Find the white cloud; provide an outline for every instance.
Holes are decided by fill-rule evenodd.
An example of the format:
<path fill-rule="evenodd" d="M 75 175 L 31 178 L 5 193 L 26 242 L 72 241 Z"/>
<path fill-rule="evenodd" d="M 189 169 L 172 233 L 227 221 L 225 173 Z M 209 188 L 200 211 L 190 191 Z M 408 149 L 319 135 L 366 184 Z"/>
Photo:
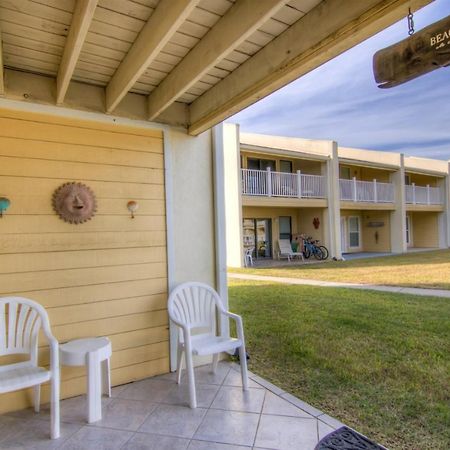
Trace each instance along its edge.
<path fill-rule="evenodd" d="M 233 117 L 232 121 L 240 123 L 243 131 L 321 139 L 333 139 L 345 146 L 399 151 L 411 154 L 450 160 L 450 128 L 447 121 L 450 116 L 450 68 L 443 68 L 398 87 L 384 90 L 377 88 L 372 73 L 372 55 L 378 50 L 407 37 L 407 28 L 405 19 L 373 37 Z M 450 0 L 438 0 L 415 14 L 416 29 L 420 29 L 450 13 Z"/>

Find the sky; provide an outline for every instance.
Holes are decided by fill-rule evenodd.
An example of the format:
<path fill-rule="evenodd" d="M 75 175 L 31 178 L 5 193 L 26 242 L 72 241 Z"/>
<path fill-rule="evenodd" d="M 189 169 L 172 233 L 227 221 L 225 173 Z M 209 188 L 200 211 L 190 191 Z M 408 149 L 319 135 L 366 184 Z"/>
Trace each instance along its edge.
<path fill-rule="evenodd" d="M 441 68 L 399 86 L 388 89 L 378 89 L 373 76 L 372 57 L 375 52 L 408 37 L 408 27 L 406 16 L 404 19 L 260 101 L 232 117 L 228 121 L 240 124 L 241 131 L 265 134 L 337 141 L 339 146 L 400 152 L 406 155 L 450 160 L 450 67 Z M 436 0 L 414 14 L 415 32 L 450 15 L 450 0 Z"/>

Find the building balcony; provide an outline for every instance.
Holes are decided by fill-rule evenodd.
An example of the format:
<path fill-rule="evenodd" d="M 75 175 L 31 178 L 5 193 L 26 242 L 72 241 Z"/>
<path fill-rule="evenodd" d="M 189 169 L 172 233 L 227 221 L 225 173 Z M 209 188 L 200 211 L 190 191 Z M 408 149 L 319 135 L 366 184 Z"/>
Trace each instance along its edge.
<path fill-rule="evenodd" d="M 340 199 L 343 201 L 357 202 L 374 203 L 394 203 L 395 199 L 394 186 L 392 183 L 381 183 L 376 180 L 370 181 L 359 181 L 354 178 L 349 180 L 345 179 L 339 179 L 340 191 Z"/>
<path fill-rule="evenodd" d="M 277 172 L 269 170 L 241 169 L 242 183 L 242 194 L 248 196 L 273 197 L 295 198 L 306 199 L 310 198 L 321 199 L 326 198 L 326 184 L 324 176 L 303 174 L 299 171 L 292 173 Z"/>
<path fill-rule="evenodd" d="M 413 183 L 410 185 L 405 185 L 405 201 L 407 204 L 420 205 L 443 205 L 443 197 L 441 189 L 436 187 L 424 186 L 417 186 Z"/>

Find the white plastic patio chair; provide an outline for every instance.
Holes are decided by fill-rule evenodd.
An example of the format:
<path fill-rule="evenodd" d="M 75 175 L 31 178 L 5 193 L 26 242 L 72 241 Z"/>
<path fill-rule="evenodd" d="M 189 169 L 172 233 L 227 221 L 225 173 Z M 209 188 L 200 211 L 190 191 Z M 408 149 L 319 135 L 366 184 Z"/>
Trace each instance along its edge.
<path fill-rule="evenodd" d="M 40 385 L 48 381 L 51 383 L 51 439 L 57 439 L 60 435 L 59 392 L 60 386 L 59 363 L 59 347 L 58 342 L 51 333 L 48 316 L 44 308 L 39 304 L 31 300 L 19 297 L 5 297 L 0 299 L 0 356 L 8 355 L 29 354 L 29 360 L 22 362 L 0 365 L 0 394 L 26 388 L 33 387 L 34 412 L 39 412 L 40 406 Z M 50 370 L 38 366 L 38 340 L 41 327 L 50 347 Z"/>
<path fill-rule="evenodd" d="M 171 292 L 168 302 L 168 310 L 170 319 L 178 328 L 177 367 L 178 374 L 177 381 L 179 385 L 181 378 L 183 353 L 185 357 L 189 385 L 190 407 L 195 408 L 197 407 L 193 361 L 192 355 L 213 355 L 212 370 L 216 371 L 220 353 L 238 348 L 241 368 L 242 385 L 244 390 L 248 390 L 247 364 L 242 320 L 240 316 L 226 311 L 217 292 L 208 285 L 197 282 L 190 282 L 179 285 Z M 227 317 L 236 321 L 237 339 L 219 335 L 220 325 L 220 320 Z"/>
<path fill-rule="evenodd" d="M 291 257 L 293 259 L 296 257 L 300 257 L 304 262 L 304 257 L 303 252 L 294 252 L 292 249 L 290 241 L 287 239 L 280 239 L 278 242 L 279 251 L 278 252 L 278 257 L 279 259 L 283 258 L 283 257 L 288 259 L 288 261 L 291 261 Z"/>
<path fill-rule="evenodd" d="M 244 263 L 245 267 L 253 266 L 253 253 L 255 249 L 255 247 L 249 247 L 251 248 L 247 248 L 244 252 Z"/>

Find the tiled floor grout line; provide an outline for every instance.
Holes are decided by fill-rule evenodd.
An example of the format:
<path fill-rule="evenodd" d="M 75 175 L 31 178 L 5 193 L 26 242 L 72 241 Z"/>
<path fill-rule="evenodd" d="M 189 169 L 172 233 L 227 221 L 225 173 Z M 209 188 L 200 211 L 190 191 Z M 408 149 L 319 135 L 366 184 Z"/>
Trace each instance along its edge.
<path fill-rule="evenodd" d="M 267 393 L 268 392 L 264 391 L 264 398 L 261 406 L 261 410 L 259 415 L 258 422 L 256 429 L 252 447 L 255 447 L 256 443 L 256 441 L 262 416 L 266 399 L 266 395 Z"/>
<path fill-rule="evenodd" d="M 183 383 L 178 385 L 175 378 L 155 378 L 156 383 L 143 384 L 135 391 L 130 389 L 129 394 L 140 398 L 132 398 L 113 396 L 110 405 L 117 401 L 117 411 L 124 418 L 136 411 L 132 420 L 115 420 L 117 412 L 108 413 L 109 405 L 104 404 L 105 426 L 94 423 L 88 424 L 81 420 L 78 410 L 82 411 L 83 399 L 67 404 L 66 412 L 69 421 L 60 420 L 67 428 L 61 443 L 49 443 L 48 448 L 60 449 L 66 445 L 82 442 L 88 429 L 92 429 L 92 436 L 103 436 L 111 432 L 123 433 L 121 440 L 111 438 L 117 448 L 124 449 L 129 445 L 133 446 L 148 440 L 155 445 L 159 445 L 160 438 L 181 439 L 179 445 L 186 450 L 199 446 L 208 448 L 215 443 L 222 445 L 241 446 L 250 450 L 257 442 L 269 444 L 265 436 L 266 431 L 272 428 L 270 416 L 278 423 L 279 418 L 300 419 L 299 424 L 308 430 L 310 442 L 320 442 L 321 425 L 325 434 L 329 427 L 335 429 L 337 425 L 330 421 L 334 418 L 320 411 L 320 414 L 312 414 L 300 407 L 304 403 L 298 398 L 299 404 L 294 403 L 297 398 L 249 371 L 249 381 L 254 382 L 249 387 L 250 401 L 242 391 L 240 366 L 234 362 L 222 365 L 215 375 L 210 376 L 211 369 L 210 364 L 198 373 L 198 377 L 202 379 L 203 383 L 196 383 L 196 387 L 206 387 L 199 393 L 206 401 L 205 406 L 199 408 L 198 419 L 193 422 L 192 432 L 177 436 L 177 430 L 163 429 L 148 426 L 146 430 L 142 430 L 143 425 L 155 414 L 159 407 L 175 408 L 172 414 L 178 415 L 177 408 L 183 407 L 186 415 L 186 399 L 188 395 L 187 385 Z M 242 413 L 242 418 L 247 417 L 254 427 L 245 427 L 247 438 L 254 437 L 244 443 L 231 444 L 232 441 L 239 442 L 237 438 L 221 433 L 216 434 L 202 433 L 209 430 L 205 423 L 210 410 L 217 412 L 209 418 L 215 423 L 216 418 L 228 417 L 236 419 Z M 6 414 L 5 415 L 17 420 L 27 429 L 26 423 L 50 420 L 39 415 L 33 416 L 29 410 L 23 417 Z M 272 400 L 276 406 L 278 401 L 286 402 L 285 410 L 272 409 Z M 273 441 L 270 447 L 260 447 L 268 450 L 278 448 Z M 308 417 L 297 416 L 295 411 L 304 412 Z M 138 404 L 148 404 L 150 412 Z M 287 403 L 295 406 L 295 410 L 288 407 Z M 212 407 L 215 401 L 219 407 Z M 277 426 L 272 432 L 277 433 Z M 254 402 L 252 392 L 256 396 Z M 268 407 L 266 415 L 263 411 Z M 314 423 L 306 419 L 314 419 Z M 127 390 L 118 391 L 122 394 Z M 262 440 L 258 441 L 259 433 Z M 194 424 L 199 419 L 198 426 Z M 169 399 L 173 403 L 166 403 Z M 74 427 L 67 427 L 67 423 Z M 131 386 L 135 383 L 126 383 Z M 285 423 L 298 423 L 294 421 Z"/>
<path fill-rule="evenodd" d="M 189 441 L 187 449 L 188 448 L 189 448 L 191 442 L 194 438 L 197 432 L 203 423 L 210 410 L 213 403 L 225 381 L 231 370 L 231 366 L 226 373 L 221 384 L 219 386 L 215 395 L 207 409 L 205 414 L 197 427 Z"/>

